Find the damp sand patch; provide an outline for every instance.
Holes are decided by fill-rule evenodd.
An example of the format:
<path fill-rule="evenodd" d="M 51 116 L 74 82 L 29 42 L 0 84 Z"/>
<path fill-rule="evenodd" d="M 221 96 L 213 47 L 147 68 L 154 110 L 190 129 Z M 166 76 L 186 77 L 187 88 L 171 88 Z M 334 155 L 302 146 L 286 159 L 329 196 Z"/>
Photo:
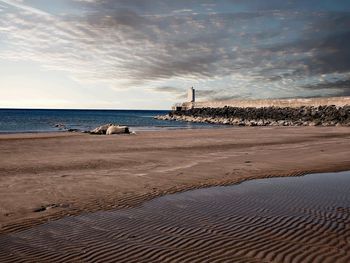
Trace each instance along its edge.
<path fill-rule="evenodd" d="M 350 172 L 315 174 L 297 177 L 270 178 L 247 181 L 237 185 L 212 187 L 163 196 L 144 203 L 134 208 L 92 213 L 77 216 L 67 217 L 19 232 L 0 236 L 0 262 L 34 261 L 71 262 L 217 262 L 221 261 L 242 262 L 350 262 Z"/>

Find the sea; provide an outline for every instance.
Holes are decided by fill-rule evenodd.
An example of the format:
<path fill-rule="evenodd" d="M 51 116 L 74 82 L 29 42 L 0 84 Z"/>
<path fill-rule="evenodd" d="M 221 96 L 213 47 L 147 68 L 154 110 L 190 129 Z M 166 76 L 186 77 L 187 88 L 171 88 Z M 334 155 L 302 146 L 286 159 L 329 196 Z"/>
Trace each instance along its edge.
<path fill-rule="evenodd" d="M 207 128 L 219 127 L 218 125 L 172 121 L 155 120 L 153 116 L 166 114 L 170 111 L 160 110 L 68 110 L 34 109 L 0 109 L 0 133 L 15 133 L 38 132 L 51 132 L 66 131 L 70 129 L 81 131 L 87 131 L 104 124 L 111 123 L 129 126 L 132 131 L 162 130 L 177 129 L 184 129 Z"/>

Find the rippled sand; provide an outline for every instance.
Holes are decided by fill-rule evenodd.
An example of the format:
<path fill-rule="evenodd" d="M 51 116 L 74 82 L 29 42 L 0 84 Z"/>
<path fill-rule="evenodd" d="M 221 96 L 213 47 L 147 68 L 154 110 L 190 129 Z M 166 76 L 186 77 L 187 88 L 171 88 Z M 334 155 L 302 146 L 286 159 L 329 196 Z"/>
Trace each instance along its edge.
<path fill-rule="evenodd" d="M 91 213 L 50 222 L 25 231 L 0 236 L 0 262 L 81 262 L 257 262 L 350 262 L 350 171 L 341 173 L 308 175 L 303 177 L 290 177 L 252 180 L 237 185 L 194 190 L 160 197 L 134 208 L 103 212 Z"/>
<path fill-rule="evenodd" d="M 49 220 L 58 219 L 68 215 L 75 215 L 88 212 L 134 206 L 152 198 L 171 193 L 202 187 L 231 184 L 254 178 L 299 175 L 312 172 L 324 172 L 350 170 L 350 127 L 244 127 L 240 128 L 185 130 L 154 132 L 141 132 L 134 135 L 118 136 L 92 136 L 85 134 L 57 133 L 49 134 L 24 134 L 0 135 L 0 233 L 8 233 L 26 229 Z"/>

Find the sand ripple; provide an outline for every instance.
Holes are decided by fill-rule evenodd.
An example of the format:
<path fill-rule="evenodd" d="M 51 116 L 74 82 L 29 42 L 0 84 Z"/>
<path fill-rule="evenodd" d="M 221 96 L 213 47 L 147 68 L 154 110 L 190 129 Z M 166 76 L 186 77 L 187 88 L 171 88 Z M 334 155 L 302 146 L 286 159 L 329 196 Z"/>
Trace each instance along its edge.
<path fill-rule="evenodd" d="M 157 198 L 138 207 L 105 212 L 100 212 L 65 218 L 47 223 L 24 231 L 0 236 L 0 262 L 350 262 L 350 172 L 310 175 L 303 177 L 277 178 L 255 180 L 232 186 L 201 189 Z"/>

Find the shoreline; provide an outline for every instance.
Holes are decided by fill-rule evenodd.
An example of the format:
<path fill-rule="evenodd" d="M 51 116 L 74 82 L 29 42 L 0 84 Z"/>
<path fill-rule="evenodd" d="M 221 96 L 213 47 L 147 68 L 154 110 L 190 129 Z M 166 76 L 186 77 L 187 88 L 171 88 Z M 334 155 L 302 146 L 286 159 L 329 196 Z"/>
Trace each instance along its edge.
<path fill-rule="evenodd" d="M 158 132 L 178 130 L 185 130 L 208 129 L 219 129 L 228 127 L 229 126 L 223 124 L 219 124 L 201 123 L 204 125 L 187 127 L 183 126 L 154 126 L 144 127 L 138 126 L 140 127 L 127 126 L 132 130 L 130 131 L 139 132 Z M 63 134 L 87 134 L 90 132 L 87 130 L 77 130 L 73 131 L 65 130 L 55 130 L 49 131 L 51 130 L 43 131 L 12 131 L 6 132 L 0 131 L 0 137 L 4 135 L 15 135 L 38 134 Z M 186 120 L 182 122 L 186 123 Z"/>
<path fill-rule="evenodd" d="M 313 173 L 342 171 L 350 170 L 350 161 L 346 158 L 350 153 L 350 128 L 342 127 L 243 127 L 245 128 L 151 131 L 141 132 L 134 136 L 125 135 L 108 137 L 66 133 L 0 135 L 1 148 L 0 155 L 6 166 L 1 168 L 0 233 L 14 232 L 39 224 L 66 216 L 102 210 L 108 210 L 135 206 L 143 202 L 163 195 L 206 187 L 236 184 L 248 180 L 272 177 L 297 176 Z M 98 158 L 81 150 L 91 149 L 100 154 L 103 147 L 116 151 L 112 154 L 102 155 Z M 46 160 L 36 160 L 33 155 L 46 156 Z M 20 149 L 32 149 L 34 154 L 28 154 Z M 77 163 L 71 160 L 81 154 Z M 33 197 L 26 201 L 29 193 Z M 19 165 L 18 159 L 23 160 Z"/>

